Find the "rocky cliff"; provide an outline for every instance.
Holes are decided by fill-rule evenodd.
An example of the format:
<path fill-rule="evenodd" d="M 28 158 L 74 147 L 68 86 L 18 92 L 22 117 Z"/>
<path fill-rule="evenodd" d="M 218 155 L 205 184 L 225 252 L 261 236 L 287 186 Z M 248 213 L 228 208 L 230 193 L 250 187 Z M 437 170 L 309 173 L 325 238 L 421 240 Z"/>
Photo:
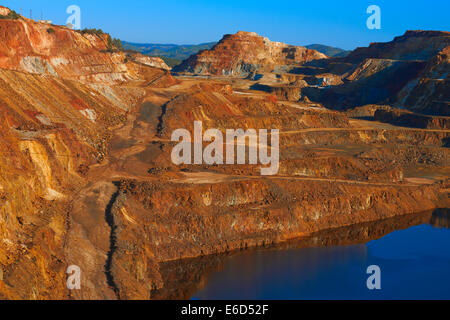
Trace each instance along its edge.
<path fill-rule="evenodd" d="M 164 61 L 164 60 L 158 57 L 152 57 L 148 56 L 138 53 L 127 53 L 127 59 L 130 59 L 135 62 L 143 64 L 147 66 L 153 67 L 165 70 L 171 70 L 171 69 Z"/>
<path fill-rule="evenodd" d="M 300 64 L 317 59 L 325 59 L 325 55 L 315 50 L 311 50 L 304 47 L 293 46 L 278 42 L 273 42 L 266 38 L 252 32 L 245 32 L 241 31 L 231 35 L 225 35 L 221 41 L 210 50 L 204 50 L 197 54 L 190 57 L 173 70 L 179 72 L 202 74 L 225 75 L 243 76 L 253 72 L 270 72 L 278 68 L 290 65 Z"/>

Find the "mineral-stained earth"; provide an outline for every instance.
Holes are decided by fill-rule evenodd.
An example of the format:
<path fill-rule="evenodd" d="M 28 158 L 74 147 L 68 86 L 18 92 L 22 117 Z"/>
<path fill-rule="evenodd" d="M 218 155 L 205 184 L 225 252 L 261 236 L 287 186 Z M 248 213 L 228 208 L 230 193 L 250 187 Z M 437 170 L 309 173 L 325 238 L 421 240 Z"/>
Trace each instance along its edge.
<path fill-rule="evenodd" d="M 449 206 L 450 176 L 450 100 L 449 75 L 450 33 L 435 31 L 410 31 L 388 43 L 379 43 L 355 50 L 346 58 L 329 58 L 316 51 L 274 42 L 250 32 L 228 35 L 213 48 L 194 55 L 171 72 L 162 60 L 122 52 L 110 47 L 107 35 L 85 33 L 22 18 L 0 20 L 0 299 L 140 299 L 189 297 L 189 293 L 175 295 L 167 288 L 176 281 L 169 272 L 171 263 L 184 260 L 188 266 L 199 257 L 224 254 L 253 247 L 287 243 L 323 231 L 325 241 L 335 229 L 374 221 L 380 221 L 382 228 L 370 236 L 359 232 L 342 234 L 342 241 L 360 241 L 382 235 L 390 225 L 382 222 L 386 219 Z M 280 165 L 277 175 L 260 176 L 260 165 L 175 165 L 171 159 L 173 131 L 181 127 L 193 132 L 194 121 L 201 121 L 204 129 L 280 129 Z M 66 269 L 73 264 L 82 270 L 82 290 L 68 290 Z M 199 271 L 197 263 L 183 278 L 193 281 Z M 2 7 L 1 14 L 7 16 L 8 9 Z"/>

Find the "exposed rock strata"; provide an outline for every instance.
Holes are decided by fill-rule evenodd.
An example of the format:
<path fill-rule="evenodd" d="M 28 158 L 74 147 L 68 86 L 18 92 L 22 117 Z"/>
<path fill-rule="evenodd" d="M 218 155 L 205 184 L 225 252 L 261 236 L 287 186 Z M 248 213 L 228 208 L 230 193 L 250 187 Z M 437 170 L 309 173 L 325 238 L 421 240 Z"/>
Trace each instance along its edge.
<path fill-rule="evenodd" d="M 294 73 L 263 74 L 264 86 L 275 80 L 281 92 L 254 90 L 256 73 L 247 79 L 221 78 L 203 79 L 175 78 L 166 70 L 127 60 L 122 52 L 108 52 L 106 39 L 54 26 L 54 32 L 48 32 L 49 26 L 23 19 L 0 21 L 0 236 L 0 299 L 141 299 L 158 297 L 153 290 L 165 288 L 167 280 L 160 263 L 286 241 L 321 230 L 421 211 L 448 204 L 450 155 L 448 147 L 450 132 L 445 127 L 405 128 L 383 123 L 349 118 L 349 114 L 327 109 L 303 96 L 307 86 L 341 86 L 344 81 L 357 82 L 396 66 L 411 67 L 412 61 L 387 61 L 388 57 L 372 57 L 355 62 L 319 62 L 314 66 L 303 65 L 307 60 L 324 58 L 312 51 L 271 43 L 254 34 L 238 33 L 241 40 L 230 47 L 256 49 L 249 56 L 248 65 L 240 64 L 226 47 L 236 36 L 229 36 L 217 47 L 230 58 L 213 66 L 208 72 L 222 74 L 225 69 L 237 75 L 255 69 L 266 71 L 296 69 Z M 207 166 L 175 166 L 170 159 L 172 130 L 180 128 L 191 130 L 194 120 L 203 122 L 205 128 L 280 129 L 280 172 L 275 176 L 261 179 L 256 165 Z M 82 270 L 82 291 L 68 291 L 66 284 L 68 265 L 78 265 Z M 296 91 L 290 92 L 290 86 L 302 87 L 300 103 Z M 424 70 L 434 69 L 425 63 Z"/>

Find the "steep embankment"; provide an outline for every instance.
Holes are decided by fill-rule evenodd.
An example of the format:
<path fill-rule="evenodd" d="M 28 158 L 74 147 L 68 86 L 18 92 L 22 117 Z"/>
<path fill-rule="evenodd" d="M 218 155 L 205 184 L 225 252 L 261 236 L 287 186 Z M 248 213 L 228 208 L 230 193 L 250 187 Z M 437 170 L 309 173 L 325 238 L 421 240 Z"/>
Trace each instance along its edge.
<path fill-rule="evenodd" d="M 168 284 L 159 264 L 170 261 L 226 252 L 281 242 L 320 230 L 407 214 L 435 208 L 448 187 L 448 182 L 443 181 L 449 169 L 436 178 L 412 177 L 404 172 L 410 166 L 420 173 L 424 167 L 445 169 L 450 164 L 450 152 L 441 146 L 449 134 L 448 130 L 424 130 L 403 128 L 349 120 L 345 114 L 303 104 L 279 102 L 268 94 L 240 94 L 230 87 L 230 80 L 184 80 L 177 88 L 158 91 L 159 96 L 166 95 L 167 100 L 159 104 L 145 104 L 129 129 L 135 142 L 115 140 L 112 154 L 120 155 L 121 162 L 114 174 L 119 188 L 108 213 L 114 232 L 114 250 L 109 252 L 108 269 L 121 299 L 155 298 L 150 289 L 166 289 Z M 193 120 L 202 121 L 204 129 L 217 128 L 222 131 L 228 128 L 280 128 L 280 170 L 277 176 L 261 178 L 258 165 L 187 165 L 175 166 L 170 160 L 173 143 L 169 140 L 173 129 L 184 128 L 192 132 Z"/>

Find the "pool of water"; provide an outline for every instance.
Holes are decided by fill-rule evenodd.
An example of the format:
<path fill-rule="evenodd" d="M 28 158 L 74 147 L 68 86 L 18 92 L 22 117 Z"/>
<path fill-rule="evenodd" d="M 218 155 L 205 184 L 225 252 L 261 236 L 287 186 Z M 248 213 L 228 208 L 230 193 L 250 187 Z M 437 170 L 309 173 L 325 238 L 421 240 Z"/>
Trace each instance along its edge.
<path fill-rule="evenodd" d="M 306 244 L 298 244 L 286 249 L 264 250 L 256 250 L 226 257 L 219 262 L 218 270 L 212 271 L 204 278 L 191 298 L 196 299 L 384 299 L 450 299 L 450 246 L 449 209 L 441 209 L 430 214 L 426 213 L 412 217 L 389 220 L 375 226 L 368 224 L 351 229 L 336 230 L 334 238 L 332 232 L 305 240 Z M 367 285 L 367 267 L 375 264 L 380 267 L 380 290 L 368 290 Z"/>

